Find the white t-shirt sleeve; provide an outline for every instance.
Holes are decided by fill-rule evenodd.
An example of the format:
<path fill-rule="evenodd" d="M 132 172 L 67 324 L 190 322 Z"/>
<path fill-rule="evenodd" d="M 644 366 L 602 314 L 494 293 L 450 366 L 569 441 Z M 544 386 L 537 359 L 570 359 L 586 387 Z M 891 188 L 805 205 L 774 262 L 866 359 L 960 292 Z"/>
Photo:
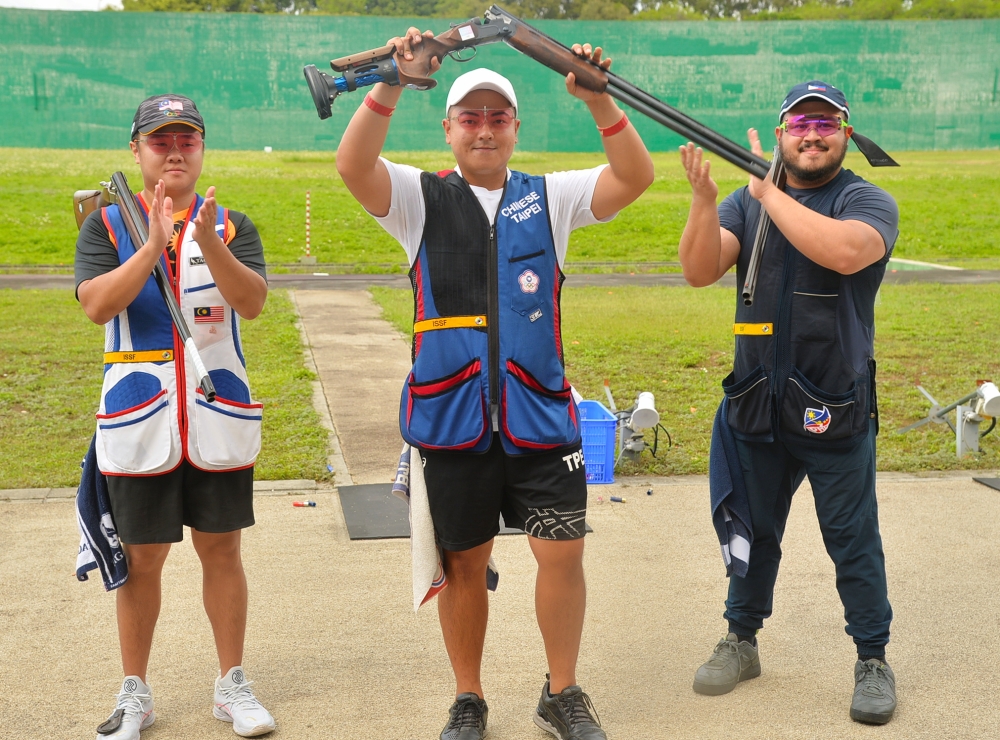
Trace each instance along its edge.
<path fill-rule="evenodd" d="M 400 243 L 406 252 L 410 265 L 415 260 L 420 246 L 425 223 L 425 205 L 420 180 L 422 170 L 412 166 L 396 164 L 380 157 L 388 171 L 391 183 L 391 199 L 389 212 L 384 217 L 372 216 L 384 229 Z"/>
<path fill-rule="evenodd" d="M 560 268 L 564 264 L 570 235 L 573 230 L 598 223 L 606 223 L 617 217 L 617 212 L 603 219 L 598 220 L 591 210 L 591 203 L 599 176 L 608 165 L 604 164 L 589 170 L 579 170 L 550 173 L 545 175 L 547 199 L 556 253 Z"/>

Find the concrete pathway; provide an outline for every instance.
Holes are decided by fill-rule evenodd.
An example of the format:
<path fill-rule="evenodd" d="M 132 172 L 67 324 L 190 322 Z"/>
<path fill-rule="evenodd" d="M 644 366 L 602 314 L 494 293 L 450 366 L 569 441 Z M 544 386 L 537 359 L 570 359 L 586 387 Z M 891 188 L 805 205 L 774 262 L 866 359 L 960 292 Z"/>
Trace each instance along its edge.
<path fill-rule="evenodd" d="M 291 288 L 305 290 L 336 290 L 359 291 L 375 286 L 410 288 L 408 276 L 401 274 L 272 274 L 267 277 L 271 288 Z M 887 273 L 883 281 L 887 284 L 925 282 L 949 284 L 980 284 L 1000 281 L 1000 270 L 979 270 L 927 269 L 923 270 L 901 270 Z M 589 286 L 610 287 L 624 285 L 648 286 L 687 285 L 681 273 L 576 273 L 567 276 L 566 285 L 572 287 Z M 0 288 L 41 289 L 73 289 L 74 283 L 72 275 L 32 274 L 0 274 Z M 736 275 L 731 273 L 720 278 L 719 285 L 730 288 L 736 286 Z"/>
<path fill-rule="evenodd" d="M 1000 735 L 1000 716 L 990 689 L 1000 595 L 994 585 L 1000 564 L 992 523 L 1000 519 L 1000 494 L 960 474 L 922 476 L 879 475 L 879 502 L 893 607 L 896 614 L 889 657 L 899 679 L 900 706 L 894 721 L 882 729 L 859 725 L 848 719 L 854 651 L 844 629 L 832 566 L 823 549 L 807 484 L 793 502 L 775 597 L 775 614 L 760 636 L 763 675 L 723 697 L 698 697 L 690 688 L 693 673 L 726 629 L 721 617 L 727 582 L 709 516 L 706 478 L 641 479 L 591 488 L 586 563 L 590 596 L 578 678 L 592 696 L 611 740 L 691 739 L 790 740 L 922 740 L 991 738 Z M 315 509 L 294 508 L 281 490 L 256 499 L 257 525 L 245 531 L 244 554 L 251 595 L 245 666 L 259 696 L 279 719 L 275 739 L 435 740 L 444 723 L 454 688 L 433 605 L 411 613 L 408 541 L 349 541 L 336 493 L 314 488 Z M 72 576 L 77 542 L 72 499 L 52 490 L 40 498 L 0 502 L 0 738 L 94 738 L 93 728 L 109 713 L 120 678 L 113 598 L 94 580 L 81 584 Z M 364 293 L 325 291 L 295 294 L 352 480 L 361 483 L 389 479 L 399 452 L 394 410 L 406 365 L 406 348 Z M 150 666 L 158 719 L 142 738 L 233 738 L 231 728 L 211 717 L 212 681 L 217 669 L 209 624 L 201 608 L 198 559 L 186 542 L 174 547 L 165 569 L 163 605 Z M 546 670 L 532 605 L 534 564 L 523 538 L 505 537 L 495 544 L 501 587 L 492 597 L 484 670 L 492 740 L 541 740 L 547 736 L 530 721 Z M 626 504 L 609 503 L 611 494 L 626 496 Z"/>

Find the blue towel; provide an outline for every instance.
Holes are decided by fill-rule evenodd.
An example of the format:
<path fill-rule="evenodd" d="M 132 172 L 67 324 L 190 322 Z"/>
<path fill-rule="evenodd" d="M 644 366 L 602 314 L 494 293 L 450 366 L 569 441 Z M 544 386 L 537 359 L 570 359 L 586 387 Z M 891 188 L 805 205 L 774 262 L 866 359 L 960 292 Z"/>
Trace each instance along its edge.
<path fill-rule="evenodd" d="M 105 589 L 111 591 L 121 586 L 127 581 L 128 573 L 125 555 L 117 535 L 111 511 L 110 500 L 106 479 L 98 467 L 96 455 L 96 436 L 92 440 L 87 454 L 83 461 L 81 481 L 76 497 L 77 522 L 81 537 L 77 559 L 76 575 L 79 581 L 88 581 L 88 572 L 96 568 L 100 570 Z"/>
<path fill-rule="evenodd" d="M 748 570 L 753 534 L 748 497 L 736 445 L 736 441 L 728 422 L 728 398 L 724 398 L 715 416 L 711 441 L 709 471 L 710 495 L 713 524 L 716 530 L 728 576 L 745 577 Z"/>

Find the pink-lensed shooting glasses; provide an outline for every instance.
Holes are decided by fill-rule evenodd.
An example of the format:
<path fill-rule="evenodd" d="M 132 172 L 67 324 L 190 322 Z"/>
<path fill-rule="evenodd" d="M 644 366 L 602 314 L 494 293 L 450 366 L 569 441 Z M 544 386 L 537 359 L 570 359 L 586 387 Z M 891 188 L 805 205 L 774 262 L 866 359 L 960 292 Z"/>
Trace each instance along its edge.
<path fill-rule="evenodd" d="M 456 120 L 463 129 L 470 131 L 477 131 L 486 123 L 493 131 L 503 131 L 513 124 L 515 117 L 514 108 L 491 109 L 485 107 L 481 109 L 469 109 L 456 111 L 454 115 L 450 116 L 450 120 Z"/>
<path fill-rule="evenodd" d="M 180 132 L 176 133 L 152 133 L 138 140 L 145 143 L 152 153 L 165 154 L 171 151 L 175 145 L 182 154 L 190 154 L 199 150 L 203 143 L 202 134 L 197 132 Z"/>
<path fill-rule="evenodd" d="M 836 134 L 841 128 L 845 128 L 849 125 L 840 118 L 819 118 L 803 115 L 790 117 L 780 124 L 779 128 L 796 137 L 805 137 L 811 129 L 815 129 L 819 136 L 824 137 Z"/>

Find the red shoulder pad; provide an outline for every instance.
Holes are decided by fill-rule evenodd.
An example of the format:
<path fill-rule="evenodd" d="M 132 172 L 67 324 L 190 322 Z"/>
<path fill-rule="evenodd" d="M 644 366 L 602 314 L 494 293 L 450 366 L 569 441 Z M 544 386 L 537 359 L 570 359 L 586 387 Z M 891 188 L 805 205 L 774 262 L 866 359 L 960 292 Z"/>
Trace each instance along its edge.
<path fill-rule="evenodd" d="M 447 170 L 442 170 L 437 172 L 437 175 L 442 178 L 446 177 L 456 171 L 453 169 L 445 169 Z"/>

